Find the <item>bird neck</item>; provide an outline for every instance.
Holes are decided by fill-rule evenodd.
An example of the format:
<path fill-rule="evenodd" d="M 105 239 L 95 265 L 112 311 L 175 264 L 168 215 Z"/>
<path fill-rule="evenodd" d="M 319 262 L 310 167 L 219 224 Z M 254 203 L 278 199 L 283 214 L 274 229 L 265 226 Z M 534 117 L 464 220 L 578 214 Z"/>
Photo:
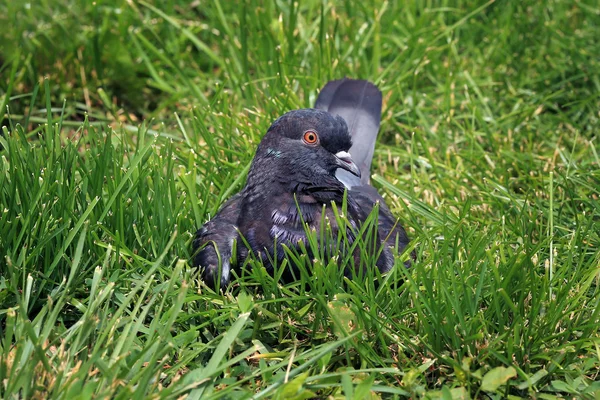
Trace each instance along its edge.
<path fill-rule="evenodd" d="M 334 175 L 323 174 L 318 176 L 311 176 L 300 170 L 293 169 L 289 163 L 282 159 L 275 157 L 254 159 L 249 172 L 245 189 L 246 198 L 253 202 L 258 201 L 270 202 L 270 197 L 285 193 L 302 196 L 307 195 L 322 203 L 328 203 L 332 201 L 341 202 L 343 198 L 345 187 Z"/>

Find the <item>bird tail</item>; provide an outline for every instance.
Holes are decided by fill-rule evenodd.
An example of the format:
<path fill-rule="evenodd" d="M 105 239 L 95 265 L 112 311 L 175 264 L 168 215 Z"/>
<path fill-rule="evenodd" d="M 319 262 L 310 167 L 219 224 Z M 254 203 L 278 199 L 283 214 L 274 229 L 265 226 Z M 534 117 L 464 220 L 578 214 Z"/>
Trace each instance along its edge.
<path fill-rule="evenodd" d="M 370 169 L 376 140 L 380 125 L 382 102 L 382 95 L 378 88 L 368 80 L 342 79 L 328 82 L 321 91 L 315 104 L 315 108 L 327 111 L 332 114 L 341 116 L 347 123 L 352 139 L 352 146 L 349 151 L 353 160 L 360 169 L 362 178 L 357 177 L 346 171 L 338 169 L 336 176 L 348 187 L 363 185 L 368 185 L 370 180 Z"/>

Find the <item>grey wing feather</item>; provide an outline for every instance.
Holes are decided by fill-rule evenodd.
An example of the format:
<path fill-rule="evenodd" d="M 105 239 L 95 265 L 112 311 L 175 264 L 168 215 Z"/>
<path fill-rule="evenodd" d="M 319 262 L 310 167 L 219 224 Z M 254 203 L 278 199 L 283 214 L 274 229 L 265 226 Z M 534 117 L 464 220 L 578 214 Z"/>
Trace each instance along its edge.
<path fill-rule="evenodd" d="M 228 285 L 231 278 L 230 274 L 232 269 L 231 260 L 234 243 L 238 237 L 237 221 L 240 213 L 241 195 L 238 194 L 225 203 L 216 215 L 199 229 L 193 242 L 194 252 L 194 265 L 201 268 L 203 281 L 216 288 L 220 287 L 224 288 Z"/>
<path fill-rule="evenodd" d="M 378 265 L 383 272 L 389 270 L 393 265 L 393 254 L 392 249 L 396 249 L 398 254 L 402 253 L 410 241 L 405 230 L 400 224 L 397 218 L 391 213 L 384 200 L 374 187 L 364 185 L 362 186 L 356 186 L 349 190 L 349 194 L 355 202 L 360 207 L 361 220 L 365 220 L 373 210 L 375 203 L 379 203 L 378 222 L 378 230 L 381 240 L 385 241 L 386 246 L 384 249 L 384 257 L 378 261 Z M 409 266 L 410 262 L 405 265 Z"/>
<path fill-rule="evenodd" d="M 332 102 L 334 98 L 336 92 L 340 85 L 350 79 L 344 78 L 339 80 L 329 81 L 321 90 L 317 99 L 315 103 L 315 108 L 327 111 L 329 110 L 329 106 Z"/>
<path fill-rule="evenodd" d="M 347 123 L 353 143 L 349 151 L 354 161 L 360 169 L 362 178 L 357 177 L 346 171 L 338 169 L 336 176 L 348 187 L 359 185 L 368 185 L 370 181 L 370 169 L 376 140 L 380 124 L 382 104 L 382 94 L 375 85 L 365 80 L 354 80 L 346 78 L 329 82 L 323 87 L 315 104 L 315 108 L 326 110 L 332 114 L 341 116 Z"/>

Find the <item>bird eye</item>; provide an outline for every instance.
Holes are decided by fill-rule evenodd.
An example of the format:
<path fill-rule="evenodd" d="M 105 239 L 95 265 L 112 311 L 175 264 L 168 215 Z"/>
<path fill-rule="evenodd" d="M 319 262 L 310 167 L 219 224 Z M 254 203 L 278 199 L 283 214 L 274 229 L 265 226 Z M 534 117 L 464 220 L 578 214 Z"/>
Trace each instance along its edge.
<path fill-rule="evenodd" d="M 303 140 L 306 144 L 313 145 L 317 143 L 318 142 L 318 138 L 317 133 L 311 130 L 309 130 L 304 133 Z"/>

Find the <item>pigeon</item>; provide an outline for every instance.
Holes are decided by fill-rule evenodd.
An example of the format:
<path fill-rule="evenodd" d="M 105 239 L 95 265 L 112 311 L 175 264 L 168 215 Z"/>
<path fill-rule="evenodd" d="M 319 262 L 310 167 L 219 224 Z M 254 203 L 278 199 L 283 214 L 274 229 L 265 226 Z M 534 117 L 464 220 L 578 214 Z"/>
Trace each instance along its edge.
<path fill-rule="evenodd" d="M 233 270 L 242 266 L 251 253 L 260 259 L 270 273 L 287 256 L 284 248 L 296 250 L 308 249 L 306 227 L 320 232 L 322 221 L 326 221 L 334 235 L 340 233 L 333 207 L 341 210 L 344 204 L 347 208 L 345 216 L 349 223 L 344 225 L 346 242 L 337 247 L 329 242 L 326 254 L 333 256 L 348 251 L 361 227 L 374 208 L 378 206 L 377 225 L 372 251 L 377 255 L 376 265 L 382 274 L 394 267 L 395 252 L 401 253 L 410 241 L 407 234 L 386 205 L 383 198 L 370 183 L 370 169 L 381 118 L 382 96 L 378 88 L 369 81 L 344 78 L 328 82 L 321 91 L 313 108 L 290 111 L 279 118 L 272 124 L 259 144 L 249 170 L 245 187 L 225 203 L 214 217 L 197 231 L 193 244 L 195 256 L 192 263 L 201 269 L 203 281 L 212 287 L 225 289 L 230 283 Z M 356 269 L 360 267 L 360 255 L 356 248 L 349 258 Z M 286 277 L 295 276 L 292 267 Z"/>

